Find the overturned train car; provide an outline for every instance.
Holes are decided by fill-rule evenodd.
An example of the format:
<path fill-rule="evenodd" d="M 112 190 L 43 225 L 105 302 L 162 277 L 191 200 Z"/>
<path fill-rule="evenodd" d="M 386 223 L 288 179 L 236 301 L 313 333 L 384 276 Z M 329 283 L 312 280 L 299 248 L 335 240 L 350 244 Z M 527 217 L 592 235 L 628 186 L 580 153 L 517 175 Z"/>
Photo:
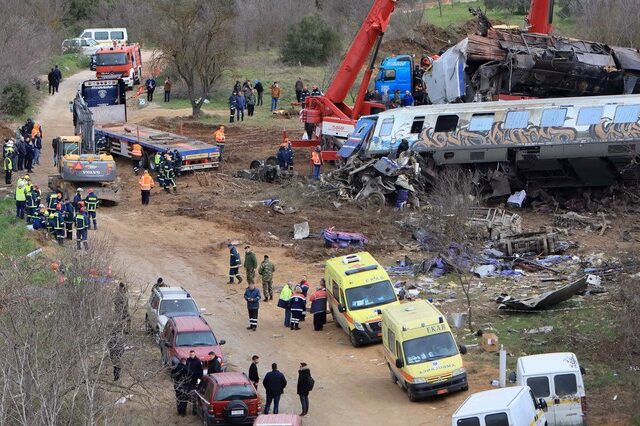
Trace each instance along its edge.
<path fill-rule="evenodd" d="M 407 139 L 410 150 L 420 153 L 426 160 L 424 173 L 435 178 L 439 169 L 450 166 L 472 169 L 492 185 L 494 195 L 503 195 L 517 189 L 609 186 L 619 184 L 636 184 L 640 175 L 637 160 L 640 137 L 640 95 L 586 97 L 423 106 L 403 108 L 386 111 L 374 116 L 362 117 L 338 155 L 344 158 L 355 155 L 365 158 L 394 155 L 403 139 Z"/>

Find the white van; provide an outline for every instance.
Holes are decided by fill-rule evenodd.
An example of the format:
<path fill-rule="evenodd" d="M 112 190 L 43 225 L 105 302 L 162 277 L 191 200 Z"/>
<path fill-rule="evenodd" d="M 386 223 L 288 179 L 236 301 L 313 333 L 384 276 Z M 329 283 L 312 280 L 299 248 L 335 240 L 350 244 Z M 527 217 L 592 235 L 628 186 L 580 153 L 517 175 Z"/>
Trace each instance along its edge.
<path fill-rule="evenodd" d="M 537 401 L 528 386 L 516 386 L 485 391 L 476 393 L 468 397 L 452 416 L 451 426 L 548 426 L 544 413 L 545 405 L 543 400 Z"/>
<path fill-rule="evenodd" d="M 526 356 L 518 358 L 515 376 L 511 373 L 510 380 L 519 385 L 526 385 L 531 388 L 535 397 L 544 399 L 548 407 L 546 416 L 550 426 L 586 425 L 586 394 L 581 369 L 575 354 L 566 352 L 564 353 L 552 353 Z"/>
<path fill-rule="evenodd" d="M 93 39 L 100 44 L 111 44 L 115 41 L 119 43 L 127 43 L 128 39 L 127 28 L 90 28 L 84 29 L 79 38 L 88 38 Z"/>

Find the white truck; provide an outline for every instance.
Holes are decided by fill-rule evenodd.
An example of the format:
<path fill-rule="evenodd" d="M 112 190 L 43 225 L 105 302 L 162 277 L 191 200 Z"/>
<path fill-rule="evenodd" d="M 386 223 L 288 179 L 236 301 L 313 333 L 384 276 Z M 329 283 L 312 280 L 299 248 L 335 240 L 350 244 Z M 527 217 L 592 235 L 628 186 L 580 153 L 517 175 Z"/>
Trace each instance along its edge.
<path fill-rule="evenodd" d="M 516 371 L 510 374 L 510 380 L 520 386 L 525 385 L 530 387 L 536 399 L 543 399 L 548 407 L 546 416 L 549 426 L 564 426 L 585 425 L 587 408 L 585 388 L 582 375 L 584 371 L 580 366 L 575 354 L 568 352 L 543 354 L 520 357 L 517 361 Z"/>
<path fill-rule="evenodd" d="M 549 426 L 544 413 L 546 406 L 544 400 L 536 400 L 529 386 L 515 386 L 484 391 L 473 394 L 467 398 L 459 408 L 452 415 L 451 426 Z"/>

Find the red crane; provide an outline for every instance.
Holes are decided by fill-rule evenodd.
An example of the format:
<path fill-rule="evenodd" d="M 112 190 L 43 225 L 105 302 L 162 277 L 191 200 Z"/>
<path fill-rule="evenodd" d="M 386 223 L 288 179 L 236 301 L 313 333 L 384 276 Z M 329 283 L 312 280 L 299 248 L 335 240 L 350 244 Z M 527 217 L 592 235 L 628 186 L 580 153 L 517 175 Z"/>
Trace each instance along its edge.
<path fill-rule="evenodd" d="M 553 28 L 552 24 L 553 22 L 554 0 L 531 0 L 529 13 L 526 19 L 528 26 L 527 30 L 532 33 L 549 34 L 552 32 Z"/>
<path fill-rule="evenodd" d="M 312 96 L 306 98 L 302 118 L 305 123 L 319 126 L 321 137 L 345 139 L 353 129 L 355 122 L 360 116 L 375 113 L 385 109 L 384 105 L 363 100 L 374 69 L 375 61 L 382 38 L 398 0 L 375 0 L 370 10 L 339 67 L 331 84 L 323 96 Z M 353 108 L 349 106 L 344 102 L 358 75 L 365 63 L 373 48 L 374 52 L 369 66 L 364 73 Z M 293 147 L 309 147 L 316 146 L 319 142 L 314 135 L 314 140 L 301 140 L 293 141 Z M 335 151 L 323 151 L 323 157 L 328 160 L 335 159 Z"/>

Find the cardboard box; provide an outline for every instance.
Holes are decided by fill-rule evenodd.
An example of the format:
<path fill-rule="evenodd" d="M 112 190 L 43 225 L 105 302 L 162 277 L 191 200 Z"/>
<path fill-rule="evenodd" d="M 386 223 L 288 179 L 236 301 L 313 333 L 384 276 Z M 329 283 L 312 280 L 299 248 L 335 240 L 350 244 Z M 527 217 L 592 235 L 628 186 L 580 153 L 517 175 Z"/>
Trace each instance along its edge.
<path fill-rule="evenodd" d="M 492 333 L 484 333 L 481 338 L 481 345 L 484 351 L 489 352 L 499 352 L 499 341 L 498 336 Z"/>

